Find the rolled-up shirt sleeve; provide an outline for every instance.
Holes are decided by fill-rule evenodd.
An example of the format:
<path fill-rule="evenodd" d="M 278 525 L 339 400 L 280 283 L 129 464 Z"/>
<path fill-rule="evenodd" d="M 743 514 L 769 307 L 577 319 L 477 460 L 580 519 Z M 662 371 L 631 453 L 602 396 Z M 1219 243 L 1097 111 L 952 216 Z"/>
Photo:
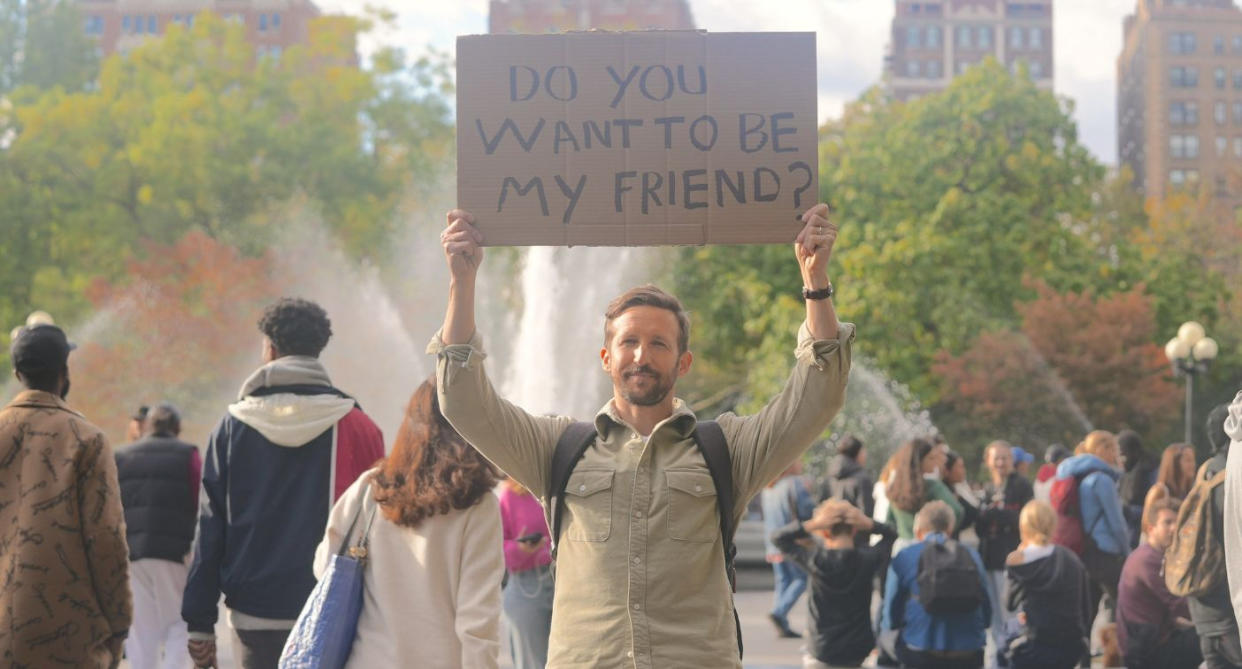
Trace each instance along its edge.
<path fill-rule="evenodd" d="M 566 417 L 534 416 L 501 397 L 486 374 L 483 363 L 486 356 L 481 335 L 476 332 L 467 344 L 446 345 L 438 331 L 427 347 L 427 353 L 437 356 L 436 373 L 438 399 L 441 411 L 452 426 L 487 459 L 541 498 L 547 498 L 547 481 L 553 450 L 558 439 L 573 419 Z"/>

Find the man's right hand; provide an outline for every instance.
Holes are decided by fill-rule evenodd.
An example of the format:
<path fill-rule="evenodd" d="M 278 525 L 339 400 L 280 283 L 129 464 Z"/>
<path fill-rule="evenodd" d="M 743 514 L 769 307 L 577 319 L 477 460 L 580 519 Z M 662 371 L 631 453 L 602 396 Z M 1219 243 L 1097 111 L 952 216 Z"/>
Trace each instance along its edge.
<path fill-rule="evenodd" d="M 202 668 L 210 667 L 214 668 L 218 666 L 216 654 L 216 642 L 209 639 L 207 640 L 190 640 L 187 645 L 189 653 L 195 667 Z"/>
<path fill-rule="evenodd" d="M 441 235 L 441 240 L 450 271 L 454 279 L 473 279 L 483 259 L 483 250 L 481 246 L 484 237 L 474 225 L 475 219 L 473 215 L 463 210 L 455 209 L 447 213 L 447 226 Z"/>

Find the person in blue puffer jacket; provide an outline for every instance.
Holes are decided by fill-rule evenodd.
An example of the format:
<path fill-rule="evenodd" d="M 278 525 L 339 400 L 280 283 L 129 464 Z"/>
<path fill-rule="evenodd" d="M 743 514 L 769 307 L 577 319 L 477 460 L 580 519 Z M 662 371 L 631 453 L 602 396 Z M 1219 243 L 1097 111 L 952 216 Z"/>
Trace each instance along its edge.
<path fill-rule="evenodd" d="M 1091 613 L 1097 612 L 1101 598 L 1107 592 L 1106 609 L 1109 622 L 1114 618 L 1120 574 L 1130 547 L 1128 532 L 1118 491 L 1120 451 L 1116 436 L 1110 432 L 1099 430 L 1089 433 L 1076 450 L 1077 455 L 1063 461 L 1057 468 L 1057 479 L 1072 477 L 1078 480 L 1078 494 L 1085 540 L 1081 557 L 1091 581 Z"/>

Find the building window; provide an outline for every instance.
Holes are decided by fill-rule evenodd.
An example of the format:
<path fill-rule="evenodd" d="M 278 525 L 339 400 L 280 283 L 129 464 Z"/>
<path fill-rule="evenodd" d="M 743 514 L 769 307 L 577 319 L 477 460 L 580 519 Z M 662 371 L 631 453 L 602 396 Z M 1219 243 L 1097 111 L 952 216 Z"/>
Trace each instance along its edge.
<path fill-rule="evenodd" d="M 104 20 L 102 16 L 96 15 L 86 16 L 85 23 L 85 32 L 89 35 L 99 35 L 103 33 L 104 29 Z"/>
<path fill-rule="evenodd" d="M 1234 70 L 1232 74 L 1233 84 L 1233 88 L 1236 90 L 1242 90 L 1242 70 Z"/>
<path fill-rule="evenodd" d="M 1169 116 L 1171 125 L 1188 126 L 1192 126 L 1197 125 L 1197 102 L 1175 101 L 1170 103 Z M 1220 113 L 1223 118 L 1225 111 L 1222 102 L 1222 106 Z"/>
<path fill-rule="evenodd" d="M 1228 119 L 1228 112 L 1226 103 L 1222 101 L 1217 101 L 1214 105 L 1214 119 L 1217 124 L 1225 124 Z"/>
<path fill-rule="evenodd" d="M 1213 75 L 1215 87 L 1219 90 L 1224 89 L 1226 85 L 1227 76 L 1226 69 L 1222 67 L 1216 67 L 1213 71 Z"/>
<path fill-rule="evenodd" d="M 1174 87 L 1187 88 L 1192 88 L 1197 86 L 1197 68 L 1193 67 L 1179 66 L 1174 66 L 1170 68 L 1170 85 Z"/>
<path fill-rule="evenodd" d="M 1225 52 L 1225 42 L 1223 36 L 1216 36 L 1213 40 L 1213 51 L 1215 55 L 1223 55 Z"/>
<path fill-rule="evenodd" d="M 1043 46 L 1043 30 L 1040 28 L 1031 28 L 1029 32 L 1029 46 L 1033 49 L 1041 49 Z"/>
<path fill-rule="evenodd" d="M 956 28 L 956 46 L 960 48 L 973 48 L 973 31 L 971 27 L 963 25 Z"/>
<path fill-rule="evenodd" d="M 278 13 L 273 13 L 270 18 L 272 31 L 279 30 L 281 23 L 281 15 Z"/>
<path fill-rule="evenodd" d="M 122 32 L 129 32 L 132 30 L 131 19 L 130 15 L 124 15 L 122 18 Z"/>
<path fill-rule="evenodd" d="M 1235 137 L 1233 140 L 1233 153 L 1234 157 L 1242 159 L 1242 137 Z"/>
<path fill-rule="evenodd" d="M 1190 54 L 1195 52 L 1196 48 L 1196 38 L 1194 33 L 1188 32 L 1176 32 L 1168 34 L 1168 49 L 1170 53 L 1177 54 Z"/>
<path fill-rule="evenodd" d="M 928 78 L 937 79 L 941 78 L 943 74 L 942 62 L 938 60 L 927 61 L 926 71 L 926 75 Z"/>
<path fill-rule="evenodd" d="M 1024 48 L 1023 44 L 1025 31 L 1020 27 L 1013 27 L 1010 29 L 1009 40 L 1009 44 L 1010 48 L 1015 50 Z"/>
<path fill-rule="evenodd" d="M 1029 64 L 1029 72 L 1032 79 L 1040 79 L 1044 78 L 1042 62 L 1038 60 L 1032 60 Z"/>
<path fill-rule="evenodd" d="M 917 26 L 908 26 L 906 30 L 906 47 L 912 49 L 916 49 L 921 47 L 921 29 Z"/>
<path fill-rule="evenodd" d="M 912 78 L 919 77 L 921 73 L 920 66 L 920 62 L 917 60 L 906 60 L 906 72 L 907 76 Z"/>
<path fill-rule="evenodd" d="M 259 13 L 259 21 L 258 28 L 259 32 L 266 32 L 268 28 L 268 15 L 264 13 Z"/>
<path fill-rule="evenodd" d="M 992 47 L 993 41 L 993 37 L 992 28 L 989 26 L 982 26 L 977 29 L 976 35 L 978 48 L 987 49 Z"/>
<path fill-rule="evenodd" d="M 1242 102 L 1234 102 L 1232 106 L 1232 117 L 1234 125 L 1242 125 Z"/>
<path fill-rule="evenodd" d="M 1182 186 L 1185 182 L 1185 170 L 1174 170 L 1169 171 L 1169 181 L 1174 186 Z"/>
<path fill-rule="evenodd" d="M 1169 140 L 1170 152 L 1171 157 L 1177 159 L 1191 159 L 1198 158 L 1199 154 L 1199 144 L 1197 135 L 1171 135 Z"/>
<path fill-rule="evenodd" d="M 1232 37 L 1231 44 L 1232 50 L 1235 55 L 1242 54 L 1242 35 Z"/>
<path fill-rule="evenodd" d="M 941 45 L 941 29 L 937 26 L 928 26 L 926 33 L 926 46 L 929 48 L 939 48 Z"/>
<path fill-rule="evenodd" d="M 1224 157 L 1228 149 L 1228 138 L 1219 136 L 1215 138 L 1216 157 Z"/>
<path fill-rule="evenodd" d="M 1228 186 L 1226 177 L 1222 175 L 1217 175 L 1214 180 L 1215 182 L 1215 193 L 1217 197 L 1226 197 L 1228 194 Z"/>
<path fill-rule="evenodd" d="M 147 32 L 154 35 L 157 31 L 157 19 L 155 15 L 151 15 L 147 17 Z"/>

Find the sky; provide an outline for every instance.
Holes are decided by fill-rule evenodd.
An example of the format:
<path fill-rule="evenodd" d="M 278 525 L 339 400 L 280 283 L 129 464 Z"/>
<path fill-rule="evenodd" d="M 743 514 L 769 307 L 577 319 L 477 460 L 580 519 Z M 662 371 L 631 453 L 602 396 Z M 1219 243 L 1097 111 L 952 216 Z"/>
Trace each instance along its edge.
<path fill-rule="evenodd" d="M 895 4 L 891 0 L 689 0 L 697 27 L 711 31 L 813 31 L 817 33 L 819 112 L 822 120 L 839 116 L 845 104 L 879 81 Z M 1055 87 L 1057 94 L 1072 99 L 1081 140 L 1103 164 L 1116 164 L 1115 115 L 1115 83 L 1116 59 L 1121 47 L 1123 17 L 1134 9 L 1135 0 L 1059 0 L 1054 9 L 1055 56 Z M 396 28 L 375 38 L 383 43 L 404 46 L 412 53 L 420 53 L 429 45 L 452 55 L 456 35 L 486 33 L 488 0 L 316 0 L 322 10 L 361 13 L 364 5 L 387 7 L 398 15 Z"/>

